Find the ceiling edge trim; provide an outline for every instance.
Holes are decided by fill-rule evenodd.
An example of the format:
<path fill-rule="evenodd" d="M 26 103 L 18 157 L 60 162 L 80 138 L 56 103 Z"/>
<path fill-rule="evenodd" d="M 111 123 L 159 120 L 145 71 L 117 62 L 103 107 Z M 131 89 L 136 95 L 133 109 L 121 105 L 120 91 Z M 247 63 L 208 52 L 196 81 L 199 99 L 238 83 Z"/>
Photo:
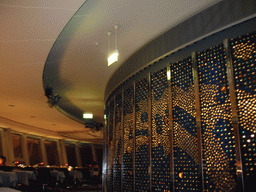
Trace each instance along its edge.
<path fill-rule="evenodd" d="M 114 73 L 107 84 L 105 91 L 104 101 L 105 99 L 105 103 L 109 97 L 114 90 L 121 84 L 129 78 L 138 72 L 142 69 L 171 54 L 200 40 L 245 21 L 255 17 L 256 15 L 256 1 L 252 0 L 245 1 L 243 0 L 224 0 L 208 8 L 189 18 L 151 41 L 144 46 L 135 53 L 122 64 Z"/>
<path fill-rule="evenodd" d="M 56 132 L 49 130 L 33 126 L 22 123 L 15 121 L 2 117 L 0 117 L 0 127 L 4 129 L 11 129 L 20 133 L 23 133 L 37 136 L 41 136 L 51 138 L 60 139 L 64 139 L 63 137 L 58 134 L 58 132 Z M 28 132 L 29 130 L 29 134 Z"/>

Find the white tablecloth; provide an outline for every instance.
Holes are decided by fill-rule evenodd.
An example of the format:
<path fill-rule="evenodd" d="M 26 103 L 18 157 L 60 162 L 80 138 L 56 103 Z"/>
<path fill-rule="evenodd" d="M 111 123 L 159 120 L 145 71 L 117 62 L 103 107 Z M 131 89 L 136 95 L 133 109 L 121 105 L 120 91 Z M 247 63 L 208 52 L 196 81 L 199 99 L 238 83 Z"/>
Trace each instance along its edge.
<path fill-rule="evenodd" d="M 54 176 L 56 179 L 61 181 L 62 183 L 65 178 L 65 175 L 63 171 L 60 171 L 54 170 L 52 171 L 51 172 L 51 176 Z"/>
<path fill-rule="evenodd" d="M 34 172 L 32 171 L 22 171 L 18 170 L 16 171 L 12 171 L 14 172 L 18 175 L 17 176 L 18 181 L 22 183 L 23 184 L 29 185 L 29 181 L 27 180 L 31 179 L 35 179 L 36 177 Z"/>
<path fill-rule="evenodd" d="M 69 174 L 70 175 L 74 177 L 74 179 L 80 179 L 78 180 L 82 181 L 83 176 L 81 171 L 73 170 L 74 171 L 70 171 Z"/>
<path fill-rule="evenodd" d="M 21 191 L 9 188 L 1 187 L 0 188 L 0 192 L 21 192 Z"/>
<path fill-rule="evenodd" d="M 15 172 L 0 172 L 0 186 L 3 187 L 15 187 L 16 185 L 18 180 L 17 175 Z"/>

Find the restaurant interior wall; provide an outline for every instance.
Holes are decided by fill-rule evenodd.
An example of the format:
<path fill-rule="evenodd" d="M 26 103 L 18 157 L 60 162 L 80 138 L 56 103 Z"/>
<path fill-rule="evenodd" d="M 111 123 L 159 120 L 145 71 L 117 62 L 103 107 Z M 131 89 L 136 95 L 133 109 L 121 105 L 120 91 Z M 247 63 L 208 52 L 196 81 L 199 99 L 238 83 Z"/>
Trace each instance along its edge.
<path fill-rule="evenodd" d="M 93 160 L 93 155 L 89 155 L 87 154 L 92 154 L 92 148 L 90 144 L 86 144 L 87 143 L 83 144 L 80 144 L 79 150 L 80 148 L 80 154 L 82 157 L 86 157 L 85 158 L 81 158 L 82 162 L 82 166 L 84 167 L 88 165 L 92 164 Z"/>
<path fill-rule="evenodd" d="M 103 161 L 100 159 L 102 155 L 94 156 L 93 150 L 94 150 L 94 144 L 75 140 L 67 140 L 53 139 L 48 137 L 44 137 L 36 135 L 27 134 L 20 132 L 14 131 L 8 128 L 0 128 L 0 155 L 7 157 L 7 165 L 12 166 L 16 166 L 14 162 L 18 162 L 26 166 L 35 166 L 43 163 L 43 166 L 65 166 L 67 165 L 75 167 L 83 167 L 94 164 L 93 162 L 101 163 Z M 97 147 L 102 149 L 102 145 L 97 144 Z M 84 150 L 87 153 L 83 153 Z"/>
<path fill-rule="evenodd" d="M 253 191 L 255 187 L 256 173 L 256 132 L 255 126 L 256 112 L 256 18 L 254 17 L 205 38 L 154 62 L 122 81 L 120 85 L 110 94 L 106 101 L 105 145 L 103 169 L 103 191 L 109 191 L 231 191 Z"/>
<path fill-rule="evenodd" d="M 47 161 L 49 165 L 60 165 L 58 158 L 57 143 L 56 141 L 45 140 L 44 142 L 47 156 Z"/>

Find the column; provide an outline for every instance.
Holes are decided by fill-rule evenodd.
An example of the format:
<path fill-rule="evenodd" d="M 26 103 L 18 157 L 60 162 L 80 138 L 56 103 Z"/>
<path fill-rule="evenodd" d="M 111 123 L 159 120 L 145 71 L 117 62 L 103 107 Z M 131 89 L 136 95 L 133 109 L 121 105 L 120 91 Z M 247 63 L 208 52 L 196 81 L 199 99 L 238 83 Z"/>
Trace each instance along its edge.
<path fill-rule="evenodd" d="M 76 155 L 77 161 L 77 165 L 78 167 L 82 167 L 81 157 L 80 154 L 79 145 L 77 142 L 75 145 Z"/>
<path fill-rule="evenodd" d="M 40 146 L 42 158 L 42 160 L 44 163 L 44 165 L 48 165 L 48 163 L 46 151 L 44 142 L 44 138 L 40 138 L 39 140 L 40 142 Z"/>
<path fill-rule="evenodd" d="M 21 141 L 22 155 L 26 166 L 28 166 L 30 164 L 29 159 L 28 150 L 27 143 L 27 139 L 26 135 L 22 134 L 21 137 Z"/>
<path fill-rule="evenodd" d="M 4 136 L 3 149 L 4 155 L 6 158 L 7 164 L 12 165 L 14 165 L 14 161 L 15 161 L 13 149 L 12 137 L 12 133 L 10 128 L 4 130 Z"/>
<path fill-rule="evenodd" d="M 5 156 L 5 154 L 8 154 L 4 152 L 6 151 L 5 150 L 4 143 L 5 145 L 4 136 L 4 129 L 0 129 L 0 135 L 1 139 L 0 137 L 1 141 L 0 139 L 1 143 L 0 142 L 1 146 L 0 145 L 2 152 L 1 150 L 1 154 Z"/>
<path fill-rule="evenodd" d="M 59 165 L 64 165 L 63 156 L 62 154 L 61 141 L 59 140 L 56 141 L 57 146 L 57 150 L 59 162 Z"/>
<path fill-rule="evenodd" d="M 91 144 L 92 151 L 93 159 L 94 162 L 97 162 L 97 165 L 98 163 L 95 150 L 94 144 Z"/>
<path fill-rule="evenodd" d="M 68 164 L 67 154 L 66 151 L 65 141 L 64 140 L 60 140 L 61 152 L 62 152 L 63 162 L 64 165 Z"/>

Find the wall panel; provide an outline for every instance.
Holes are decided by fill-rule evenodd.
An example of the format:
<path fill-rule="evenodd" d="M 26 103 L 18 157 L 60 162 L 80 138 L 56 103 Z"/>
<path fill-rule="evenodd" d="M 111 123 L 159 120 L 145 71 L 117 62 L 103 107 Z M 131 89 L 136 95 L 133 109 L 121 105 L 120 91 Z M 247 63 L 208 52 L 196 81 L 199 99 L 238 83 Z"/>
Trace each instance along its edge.
<path fill-rule="evenodd" d="M 115 107 L 115 142 L 114 160 L 114 182 L 114 191 L 116 192 L 121 191 L 121 168 L 122 158 L 121 137 L 122 139 L 121 130 L 122 126 L 121 125 L 122 104 L 122 94 L 120 94 L 116 96 Z"/>
<path fill-rule="evenodd" d="M 152 175 L 152 190 L 170 190 L 170 144 L 169 137 L 170 133 L 168 121 L 169 114 L 168 107 L 168 92 L 167 75 L 167 71 L 165 67 L 164 69 L 151 74 L 151 89 L 152 105 L 151 103 L 152 111 L 152 163 L 151 167 Z"/>
<path fill-rule="evenodd" d="M 131 86 L 124 91 L 124 115 L 123 136 L 123 140 L 124 145 L 123 152 L 123 162 L 122 166 L 123 172 L 123 186 L 124 191 L 133 191 L 133 164 L 134 140 L 133 130 L 134 126 L 133 121 L 134 117 L 133 116 L 133 109 L 134 95 L 134 91 L 133 86 Z"/>
<path fill-rule="evenodd" d="M 235 150 L 234 131 L 232 123 L 231 105 L 227 81 L 226 66 L 225 58 L 226 59 L 225 51 L 222 45 L 218 45 L 197 53 L 199 79 L 202 126 L 203 136 L 202 140 L 203 144 L 203 157 L 205 166 L 204 171 L 205 191 L 236 191 L 236 171 L 235 162 L 236 164 Z"/>
<path fill-rule="evenodd" d="M 171 64 L 171 72 L 172 76 L 171 80 L 172 84 L 172 99 L 173 105 L 172 111 L 173 115 L 174 133 L 174 172 L 175 190 L 180 191 L 200 191 L 199 184 L 200 182 L 198 174 L 199 166 L 197 142 L 196 119 L 194 87 L 192 75 L 192 62 L 190 57 L 181 61 Z"/>
<path fill-rule="evenodd" d="M 235 85 L 238 108 L 238 121 L 240 129 L 240 135 L 242 158 L 243 173 L 245 187 L 246 191 L 251 191 L 255 190 L 256 186 L 255 182 L 256 180 L 256 138 L 255 140 L 256 132 L 256 44 L 256 33 L 254 32 L 231 40 L 232 58 L 233 62 Z"/>
<path fill-rule="evenodd" d="M 136 124 L 135 133 L 135 185 L 136 191 L 146 191 L 150 189 L 150 178 L 149 167 L 150 163 L 149 154 L 149 128 L 148 105 L 148 90 L 149 86 L 147 77 L 145 78 L 140 81 L 136 83 L 136 87 L 135 88 L 136 92 L 135 97 Z"/>
<path fill-rule="evenodd" d="M 114 142 L 114 107 L 114 100 L 113 100 L 111 101 L 110 102 L 109 110 L 108 127 L 108 156 L 107 173 L 107 191 L 112 191 L 113 189 L 113 166 Z"/>
<path fill-rule="evenodd" d="M 108 175 L 107 191 L 112 191 L 113 187 L 115 191 L 173 191 L 177 192 L 194 191 L 203 191 L 208 192 L 221 191 L 230 192 L 255 190 L 256 148 L 255 131 L 256 105 L 256 33 L 254 32 L 236 38 L 223 40 L 223 43 L 198 51 L 192 52 L 190 57 L 169 63 L 170 59 L 166 58 L 136 74 L 115 90 L 109 100 L 108 129 L 106 133 L 108 142 L 107 150 L 108 154 Z M 114 183 L 112 180 L 114 172 Z"/>

